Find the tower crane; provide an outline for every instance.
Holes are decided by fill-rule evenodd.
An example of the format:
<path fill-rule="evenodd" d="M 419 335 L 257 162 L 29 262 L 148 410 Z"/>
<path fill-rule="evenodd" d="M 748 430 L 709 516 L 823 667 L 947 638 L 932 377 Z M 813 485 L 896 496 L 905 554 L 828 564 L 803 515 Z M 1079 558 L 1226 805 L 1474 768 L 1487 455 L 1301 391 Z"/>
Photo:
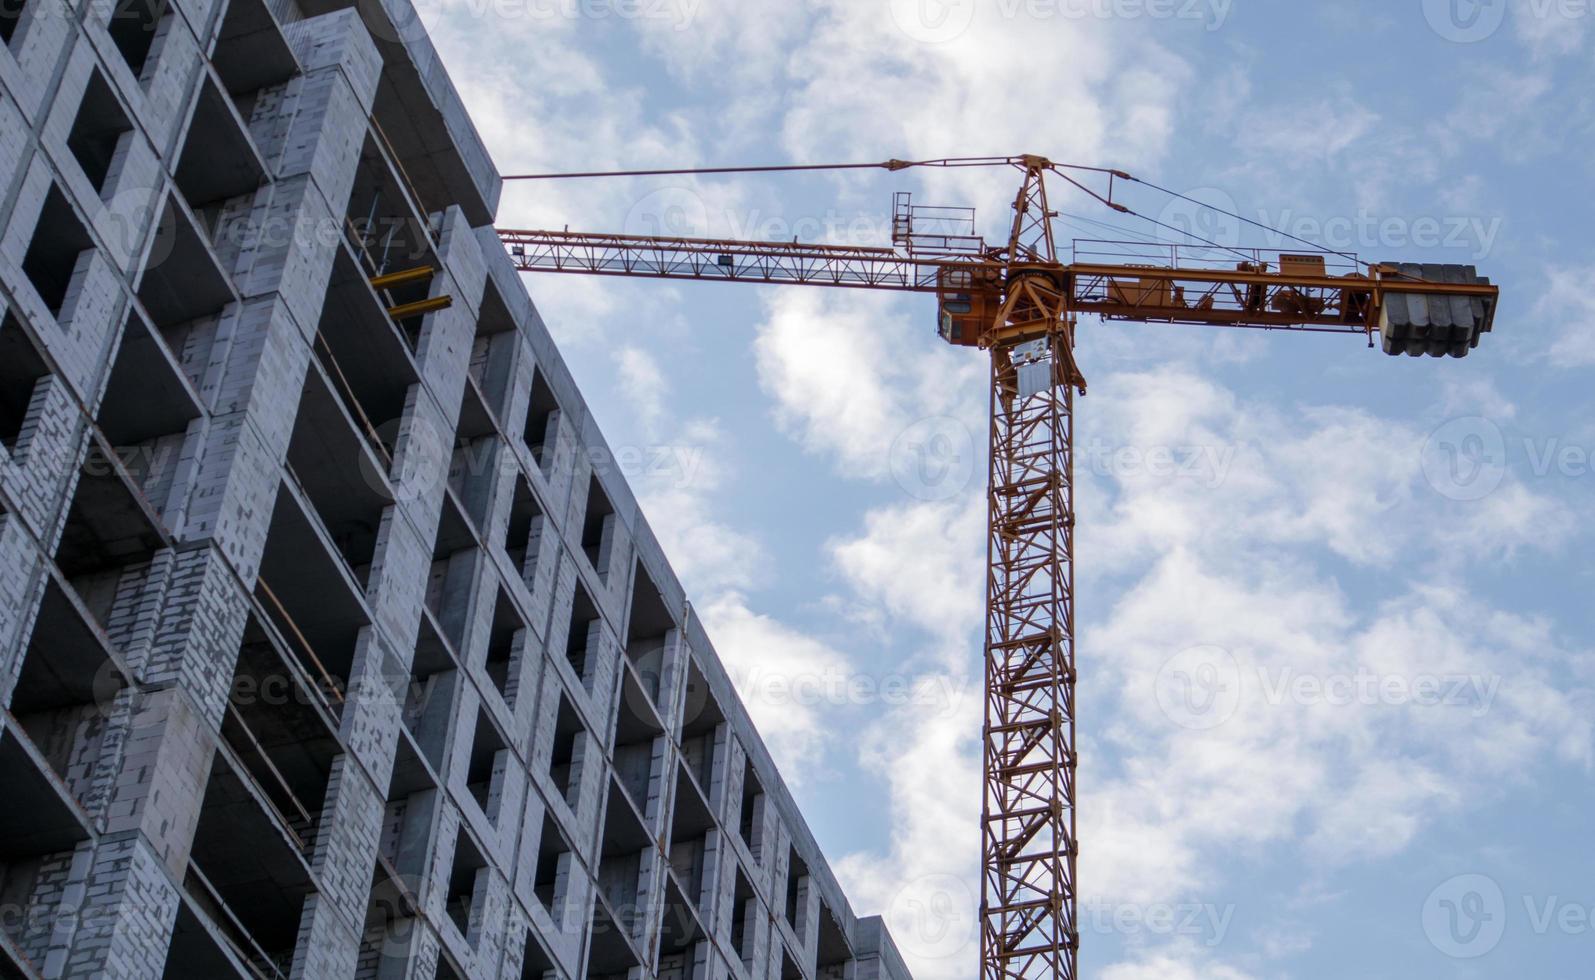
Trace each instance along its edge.
<path fill-rule="evenodd" d="M 949 344 L 986 350 L 991 356 L 981 850 L 980 962 L 982 980 L 1077 979 L 1076 690 L 1074 580 L 1073 429 L 1075 397 L 1087 388 L 1074 352 L 1080 314 L 1107 320 L 1358 335 L 1392 355 L 1465 356 L 1492 327 L 1499 289 L 1468 265 L 1364 264 L 1354 254 L 1310 249 L 1282 253 L 1235 248 L 1174 228 L 1201 247 L 1076 240 L 1066 262 L 1055 237 L 1047 179 L 1061 179 L 1114 211 L 1165 225 L 1115 199 L 1116 187 L 1131 182 L 1184 198 L 1119 170 L 1067 165 L 1034 155 L 857 164 L 524 175 L 514 179 L 939 167 L 1002 167 L 1022 174 L 1007 240 L 990 245 L 976 231 L 972 209 L 920 208 L 906 192 L 895 195 L 891 247 L 499 229 L 500 237 L 519 271 L 875 289 L 932 294 L 938 302 L 937 332 Z"/>

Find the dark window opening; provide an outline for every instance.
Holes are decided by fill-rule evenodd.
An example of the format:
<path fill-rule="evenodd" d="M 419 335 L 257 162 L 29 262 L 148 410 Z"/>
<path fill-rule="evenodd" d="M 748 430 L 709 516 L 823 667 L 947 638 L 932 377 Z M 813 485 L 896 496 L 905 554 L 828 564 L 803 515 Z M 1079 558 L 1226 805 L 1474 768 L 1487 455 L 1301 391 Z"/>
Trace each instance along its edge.
<path fill-rule="evenodd" d="M 82 253 L 92 247 L 92 242 L 84 226 L 59 188 L 52 184 L 22 264 L 23 271 L 53 316 L 60 316 Z"/>
<path fill-rule="evenodd" d="M 474 942 L 471 928 L 472 914 L 479 893 L 485 891 L 487 862 L 462 823 L 457 832 L 445 903 L 447 913 L 461 934 Z"/>
<path fill-rule="evenodd" d="M 580 783 L 580 760 L 577 749 L 578 741 L 582 741 L 582 751 L 585 752 L 585 728 L 579 716 L 563 692 L 561 691 L 549 767 L 550 777 L 561 796 L 573 810 L 577 808 Z"/>
<path fill-rule="evenodd" d="M 748 970 L 752 969 L 759 903 L 756 896 L 742 869 L 737 867 L 735 874 L 731 944 L 737 956 Z"/>
<path fill-rule="evenodd" d="M 510 761 L 506 743 L 487 713 L 478 707 L 466 774 L 467 789 L 479 808 L 490 821 L 496 822 L 499 813 L 504 776 Z"/>
<path fill-rule="evenodd" d="M 789 861 L 784 912 L 787 922 L 801 939 L 806 923 L 805 908 L 801 901 L 801 890 L 805 879 L 808 875 L 808 868 L 796 850 L 792 849 L 789 853 Z"/>
<path fill-rule="evenodd" d="M 664 655 L 677 625 L 661 593 L 640 560 L 636 565 L 627 630 L 626 657 L 635 667 L 649 698 L 657 705 L 660 698 L 660 686 L 664 669 Z"/>
<path fill-rule="evenodd" d="M 571 850 L 553 817 L 545 811 L 539 840 L 534 883 L 534 894 L 557 925 L 563 922 L 560 906 L 564 903 L 567 892 L 571 858 Z"/>
<path fill-rule="evenodd" d="M 558 429 L 560 412 L 557 400 L 542 371 L 534 367 L 527 418 L 523 438 L 537 466 L 546 474 L 551 472 L 553 456 L 557 448 Z"/>
<path fill-rule="evenodd" d="M 496 591 L 493 619 L 490 628 L 484 662 L 485 673 L 507 705 L 513 709 L 519 690 L 526 628 L 505 590 L 500 586 Z"/>
<path fill-rule="evenodd" d="M 119 150 L 124 150 L 133 128 L 115 94 L 97 69 L 91 74 L 69 134 L 67 145 L 97 193 L 103 192 Z"/>
<path fill-rule="evenodd" d="M 602 625 L 598 612 L 583 586 L 578 581 L 573 599 L 566 648 L 566 658 L 584 687 L 591 691 L 593 682 L 597 646 Z"/>
<path fill-rule="evenodd" d="M 608 574 L 613 544 L 615 515 L 610 499 L 603 489 L 596 473 L 591 476 L 582 533 L 582 548 L 593 568 L 606 583 Z"/>
<path fill-rule="evenodd" d="M 16 453 L 30 410 L 34 409 L 35 395 L 41 391 L 40 383 L 50 374 L 46 364 L 19 321 L 8 313 L 0 323 L 0 441 L 8 453 Z"/>
<path fill-rule="evenodd" d="M 112 40 L 135 77 L 143 81 L 145 69 L 159 33 L 163 29 L 168 11 L 166 0 L 115 0 L 107 30 Z"/>
<path fill-rule="evenodd" d="M 760 805 L 763 795 L 762 785 L 756 775 L 751 757 L 746 764 L 742 789 L 739 827 L 740 833 L 750 852 L 756 861 L 761 859 L 760 846 L 762 835 L 762 809 Z"/>
<path fill-rule="evenodd" d="M 0 5 L 0 43 L 10 47 L 22 18 L 28 7 L 28 0 L 14 0 Z"/>
<path fill-rule="evenodd" d="M 506 553 L 516 571 L 529 583 L 533 580 L 542 537 L 546 530 L 544 514 L 525 477 L 517 472 L 504 544 Z"/>

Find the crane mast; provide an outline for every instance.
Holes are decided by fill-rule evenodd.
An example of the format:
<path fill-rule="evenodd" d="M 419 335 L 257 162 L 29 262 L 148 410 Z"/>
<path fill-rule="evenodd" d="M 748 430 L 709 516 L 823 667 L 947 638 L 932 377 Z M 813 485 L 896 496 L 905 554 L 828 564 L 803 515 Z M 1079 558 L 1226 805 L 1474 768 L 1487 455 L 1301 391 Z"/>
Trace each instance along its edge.
<path fill-rule="evenodd" d="M 1077 885 L 1073 427 L 1075 398 L 1087 388 L 1074 356 L 1075 329 L 1081 312 L 1111 320 L 1338 333 L 1381 339 L 1386 353 L 1464 356 L 1492 326 L 1498 289 L 1465 265 L 1365 265 L 1342 253 L 1268 253 L 1217 245 L 1197 250 L 1123 242 L 1076 243 L 1069 263 L 1058 255 L 1046 177 L 1054 173 L 1123 214 L 1135 213 L 1112 199 L 1112 181 L 1136 179 L 1120 171 L 1073 167 L 1109 176 L 1108 196 L 1097 195 L 1044 157 L 1026 156 L 870 164 L 892 171 L 925 166 L 1007 166 L 1023 171 L 1008 240 L 994 247 L 972 233 L 953 236 L 919 232 L 908 196 L 899 194 L 894 211 L 894 248 L 500 229 L 500 237 L 520 271 L 878 289 L 936 294 L 939 334 L 949 343 L 986 349 L 991 362 L 981 838 L 982 878 L 979 932 L 982 980 L 1078 979 Z M 1134 244 L 1136 263 L 1121 260 L 1125 246 Z"/>

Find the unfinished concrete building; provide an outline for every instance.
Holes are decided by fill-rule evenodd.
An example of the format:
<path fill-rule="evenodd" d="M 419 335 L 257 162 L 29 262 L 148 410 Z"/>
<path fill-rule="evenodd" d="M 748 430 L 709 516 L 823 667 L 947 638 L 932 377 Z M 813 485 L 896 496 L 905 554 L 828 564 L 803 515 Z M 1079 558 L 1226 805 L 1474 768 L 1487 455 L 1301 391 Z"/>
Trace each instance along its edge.
<path fill-rule="evenodd" d="M 611 978 L 907 979 L 880 920 L 855 918 L 781 781 L 492 229 L 499 179 L 407 0 L 174 0 L 169 4 L 20 0 L 0 15 L 0 301 L 0 955 L 0 977 Z"/>

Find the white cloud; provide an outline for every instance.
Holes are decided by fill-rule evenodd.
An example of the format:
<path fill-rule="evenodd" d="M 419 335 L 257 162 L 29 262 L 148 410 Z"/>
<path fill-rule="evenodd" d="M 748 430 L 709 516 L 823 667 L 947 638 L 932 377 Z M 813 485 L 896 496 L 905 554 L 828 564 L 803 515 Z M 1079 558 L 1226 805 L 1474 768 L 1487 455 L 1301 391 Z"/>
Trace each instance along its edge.
<path fill-rule="evenodd" d="M 1566 368 L 1580 368 L 1595 364 L 1595 293 L 1587 287 L 1594 268 L 1553 267 L 1547 271 L 1547 287 L 1532 309 L 1530 319 L 1541 326 L 1541 330 L 1548 332 L 1549 347 L 1536 357 L 1554 366 Z"/>

